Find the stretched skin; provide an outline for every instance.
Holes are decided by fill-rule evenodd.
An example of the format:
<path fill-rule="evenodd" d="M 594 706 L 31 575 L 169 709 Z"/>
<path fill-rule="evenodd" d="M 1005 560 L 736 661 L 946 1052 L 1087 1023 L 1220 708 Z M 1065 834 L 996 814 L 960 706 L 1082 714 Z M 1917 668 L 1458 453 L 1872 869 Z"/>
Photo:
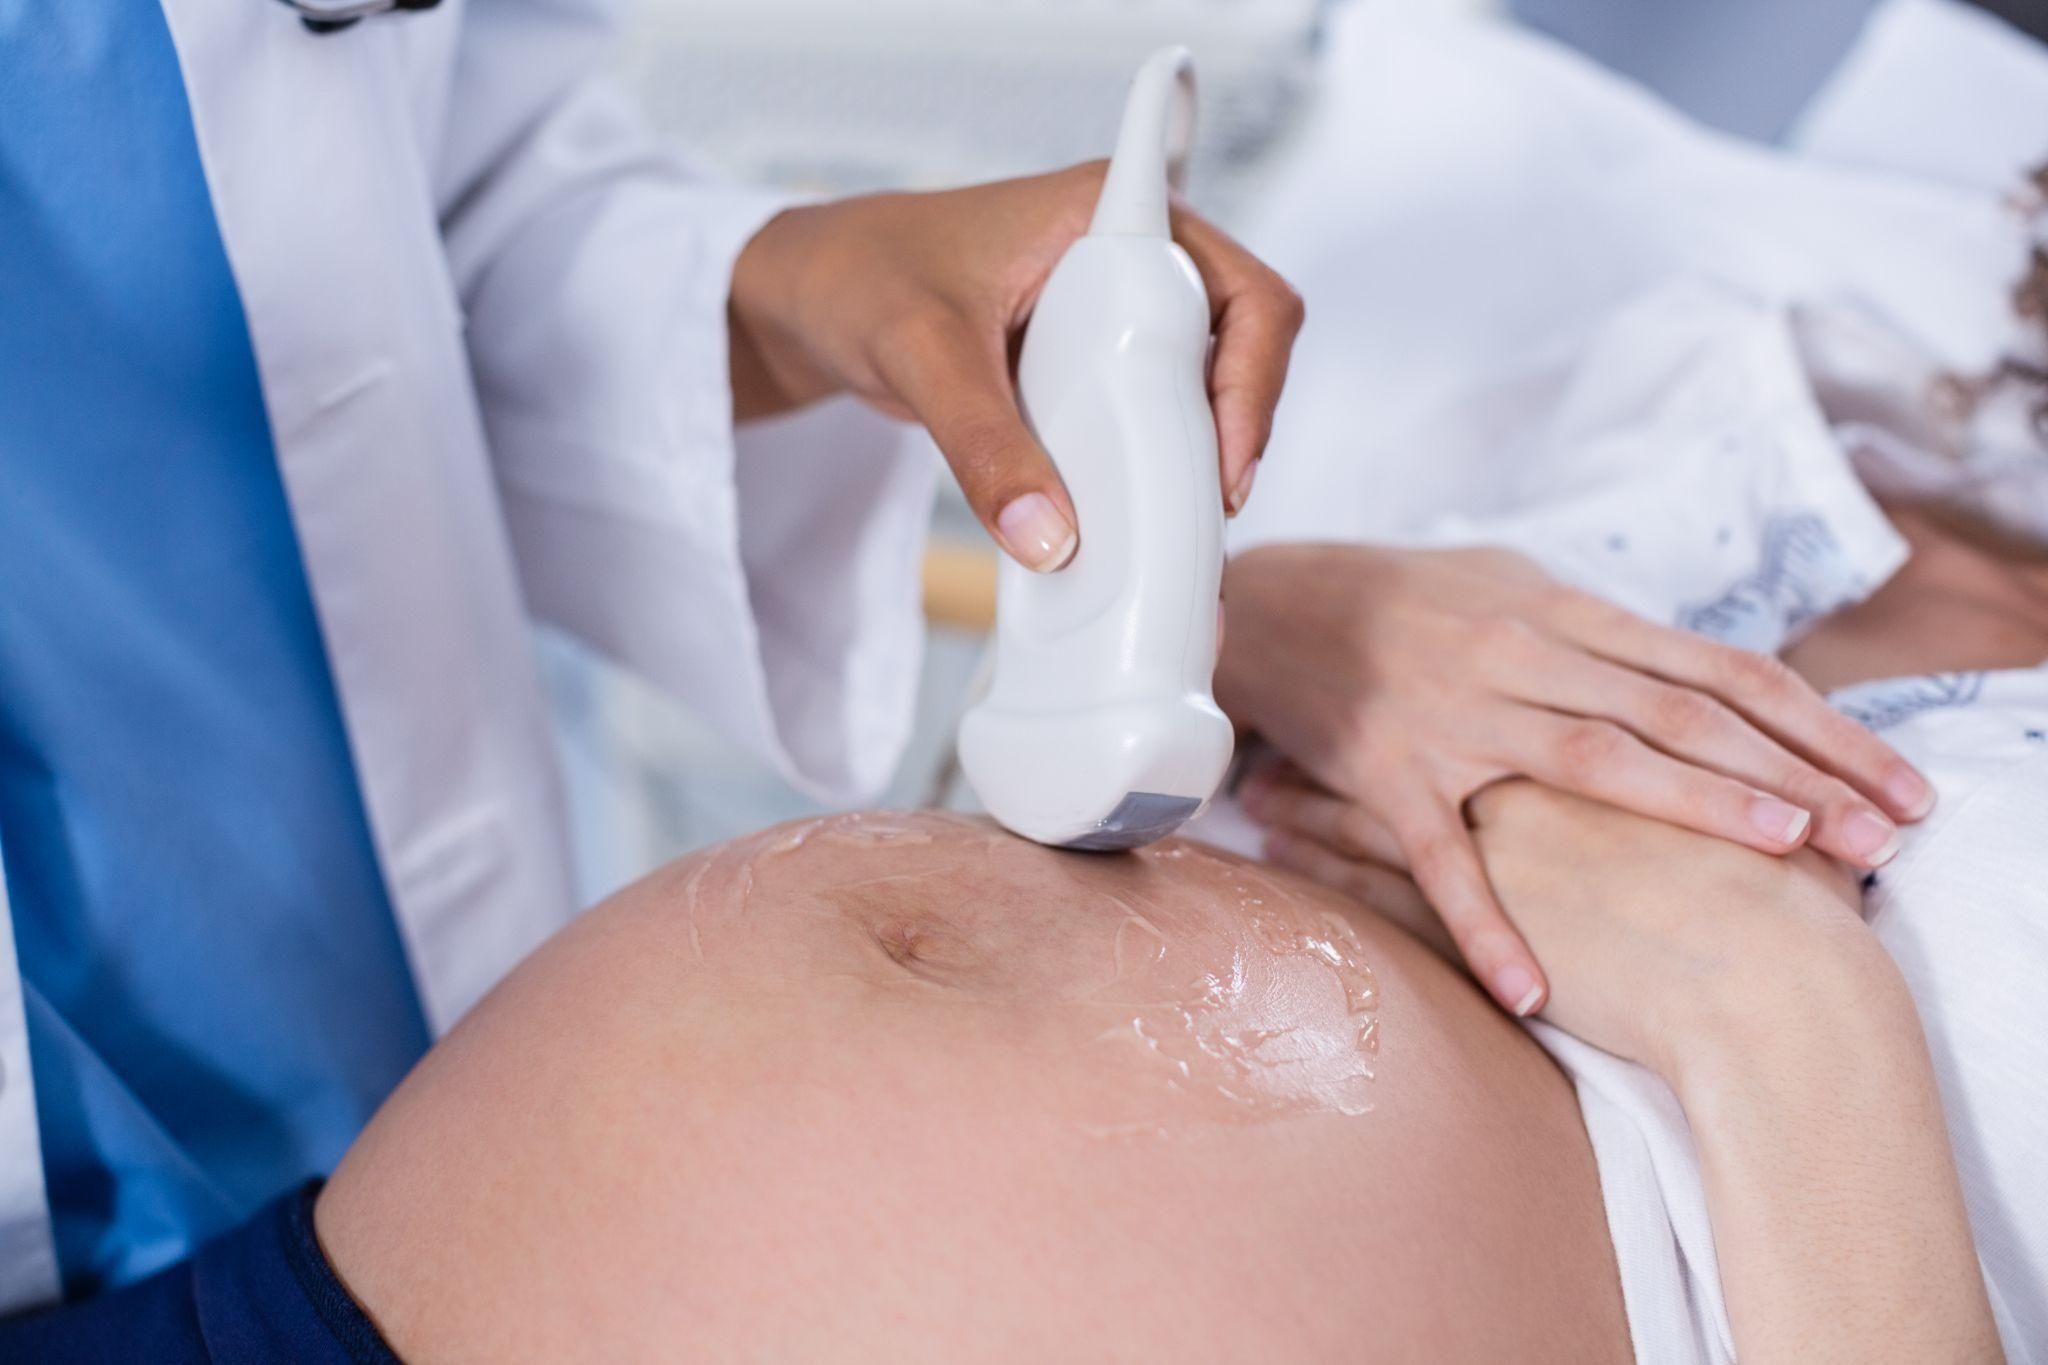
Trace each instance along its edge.
<path fill-rule="evenodd" d="M 419 1067 L 352 1150 L 318 1204 L 318 1232 L 344 1279 L 407 1361 L 1441 1361 L 1596 1362 L 1629 1358 L 1625 1321 L 1592 1158 L 1568 1083 L 1526 1036 L 1432 954 L 1356 905 L 1266 869 L 1172 842 L 1141 858 L 1053 853 L 953 816 L 921 813 L 789 827 L 666 868 L 594 910 L 523 966 Z"/>

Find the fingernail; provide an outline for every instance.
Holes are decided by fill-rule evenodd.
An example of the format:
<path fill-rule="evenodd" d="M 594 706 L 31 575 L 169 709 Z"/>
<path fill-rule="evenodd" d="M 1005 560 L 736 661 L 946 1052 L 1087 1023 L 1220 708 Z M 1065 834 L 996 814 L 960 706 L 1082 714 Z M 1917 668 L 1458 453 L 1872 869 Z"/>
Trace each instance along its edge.
<path fill-rule="evenodd" d="M 1810 812 L 1772 797 L 1758 797 L 1749 806 L 1749 818 L 1754 828 L 1768 839 L 1776 843 L 1789 845 L 1796 844 L 1805 833 L 1811 821 Z"/>
<path fill-rule="evenodd" d="M 1885 782 L 1884 789 L 1887 796 L 1907 820 L 1917 820 L 1925 816 L 1935 804 L 1935 793 L 1931 783 L 1911 768 L 1900 768 Z"/>
<path fill-rule="evenodd" d="M 1234 517 L 1246 504 L 1250 495 L 1259 463 L 1255 460 L 1246 466 L 1230 493 L 1228 501 L 1228 513 Z"/>
<path fill-rule="evenodd" d="M 1051 572 L 1063 567 L 1072 557 L 1079 543 L 1075 529 L 1043 493 L 1032 492 L 1017 497 L 1004 507 L 997 517 L 998 531 L 1011 554 L 1027 567 L 1039 573 Z"/>
<path fill-rule="evenodd" d="M 1542 987 L 1528 969 L 1519 965 L 1511 965 L 1501 970 L 1496 977 L 1497 996 L 1500 1000 L 1515 1001 L 1511 1012 L 1518 1018 L 1526 1017 L 1533 1012 L 1542 996 Z"/>
<path fill-rule="evenodd" d="M 1895 857 L 1899 847 L 1899 833 L 1894 823 L 1871 811 L 1856 811 L 1843 824 L 1842 841 L 1864 865 L 1872 868 L 1881 866 Z"/>

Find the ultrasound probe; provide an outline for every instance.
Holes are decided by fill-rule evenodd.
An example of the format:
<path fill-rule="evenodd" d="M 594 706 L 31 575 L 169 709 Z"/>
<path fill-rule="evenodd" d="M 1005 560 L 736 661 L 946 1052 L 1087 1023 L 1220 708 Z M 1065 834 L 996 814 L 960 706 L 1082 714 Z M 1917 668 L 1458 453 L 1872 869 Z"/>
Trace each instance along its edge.
<path fill-rule="evenodd" d="M 1211 315 L 1206 289 L 1191 259 L 1170 237 L 1169 194 L 1180 185 L 1192 136 L 1195 106 L 1193 65 L 1185 47 L 1153 54 L 1137 73 L 1093 221 L 1051 272 L 1028 326 L 1019 363 L 1019 404 L 1072 496 L 1080 546 L 1065 569 L 1039 575 L 1005 559 L 999 567 L 994 662 L 988 689 L 963 717 L 958 738 L 961 767 L 988 812 L 1011 831 L 1045 844 L 1077 849 L 1125 850 L 1161 839 L 1203 809 L 1223 778 L 1233 750 L 1233 727 L 1212 699 L 1223 548 L 1217 438 L 1205 382 Z"/>

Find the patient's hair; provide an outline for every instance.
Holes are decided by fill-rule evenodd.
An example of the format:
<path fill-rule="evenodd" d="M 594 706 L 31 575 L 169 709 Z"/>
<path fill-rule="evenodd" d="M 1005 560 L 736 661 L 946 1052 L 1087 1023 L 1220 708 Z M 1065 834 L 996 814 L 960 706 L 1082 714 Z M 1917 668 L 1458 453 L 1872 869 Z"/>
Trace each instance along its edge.
<path fill-rule="evenodd" d="M 2025 212 L 2036 224 L 2035 239 L 2030 248 L 2027 265 L 2011 291 L 2012 307 L 2028 329 L 2033 356 L 2007 354 L 1991 372 L 1978 376 L 1950 376 L 1943 398 L 1967 418 L 1988 395 L 2009 384 L 2023 385 L 2034 395 L 2030 413 L 2036 436 L 2048 444 L 2048 161 L 2044 161 L 2028 173 L 2021 200 Z"/>
<path fill-rule="evenodd" d="M 2030 173 L 2031 213 L 2039 222 L 2026 271 L 2013 288 L 2012 303 L 2020 318 L 2031 324 L 2043 355 L 2048 357 L 2048 229 L 2048 197 L 2048 161 L 2043 162 Z M 2048 364 L 2008 356 L 2002 368 L 2035 387 L 2037 398 L 2032 412 L 2036 433 L 2048 441 Z"/>

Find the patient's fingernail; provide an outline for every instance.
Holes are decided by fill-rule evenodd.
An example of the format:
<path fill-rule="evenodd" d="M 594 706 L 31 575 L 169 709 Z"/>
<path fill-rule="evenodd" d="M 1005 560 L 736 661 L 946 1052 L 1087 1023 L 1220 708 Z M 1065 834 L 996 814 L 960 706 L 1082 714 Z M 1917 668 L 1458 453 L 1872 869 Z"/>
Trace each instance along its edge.
<path fill-rule="evenodd" d="M 1895 807 L 1907 820 L 1917 820 L 1925 816 L 1935 804 L 1935 793 L 1931 784 L 1917 772 L 1909 768 L 1900 768 L 1885 782 L 1885 792 Z"/>
<path fill-rule="evenodd" d="M 1843 826 L 1842 841 L 1865 866 L 1874 868 L 1889 862 L 1899 850 L 1899 835 L 1896 825 L 1872 811 L 1857 811 L 1848 817 Z"/>
<path fill-rule="evenodd" d="M 1229 495 L 1227 509 L 1229 515 L 1234 516 L 1241 511 L 1249 498 L 1259 463 L 1255 460 L 1247 465 L 1239 477 Z"/>
<path fill-rule="evenodd" d="M 1016 497 L 997 516 L 997 528 L 1006 546 L 1015 558 L 1034 571 L 1044 573 L 1062 568 L 1072 557 L 1078 543 L 1078 536 L 1072 525 L 1045 494 L 1033 492 Z"/>
<path fill-rule="evenodd" d="M 1749 806 L 1749 818 L 1754 828 L 1772 842 L 1794 846 L 1805 834 L 1811 822 L 1810 812 L 1772 797 L 1757 797 Z"/>
<path fill-rule="evenodd" d="M 1500 970 L 1496 977 L 1497 996 L 1501 1001 L 1514 1002 L 1510 1007 L 1516 1017 L 1526 1017 L 1535 1010 L 1543 995 L 1542 987 L 1532 972 L 1521 965 L 1511 965 Z"/>

